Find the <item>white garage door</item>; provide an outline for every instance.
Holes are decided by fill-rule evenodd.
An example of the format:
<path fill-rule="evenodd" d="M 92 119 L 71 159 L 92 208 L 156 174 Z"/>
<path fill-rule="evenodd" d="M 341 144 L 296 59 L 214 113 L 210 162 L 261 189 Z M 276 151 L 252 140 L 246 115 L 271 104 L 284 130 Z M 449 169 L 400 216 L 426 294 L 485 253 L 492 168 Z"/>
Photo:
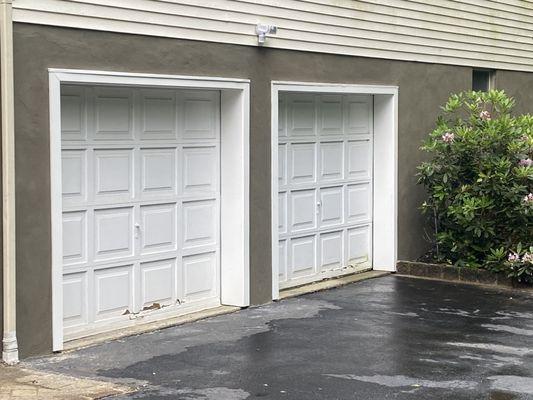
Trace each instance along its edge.
<path fill-rule="evenodd" d="M 354 95 L 286 94 L 280 96 L 279 113 L 279 272 L 280 289 L 371 268 L 372 206 L 372 167 L 373 117 L 372 96 Z"/>
<path fill-rule="evenodd" d="M 220 92 L 210 91 L 70 86 L 62 88 L 61 105 L 62 117 L 63 269 L 63 316 L 65 340 L 127 325 L 140 317 L 158 317 L 198 310 L 219 305 L 219 256 Z"/>

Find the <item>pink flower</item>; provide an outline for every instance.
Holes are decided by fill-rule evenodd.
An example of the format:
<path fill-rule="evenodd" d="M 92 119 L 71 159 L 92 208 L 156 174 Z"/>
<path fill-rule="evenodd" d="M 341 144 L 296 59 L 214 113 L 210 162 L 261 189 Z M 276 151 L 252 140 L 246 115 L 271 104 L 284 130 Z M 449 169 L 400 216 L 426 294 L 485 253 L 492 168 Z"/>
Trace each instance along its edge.
<path fill-rule="evenodd" d="M 522 166 L 529 167 L 533 165 L 533 160 L 529 159 L 531 158 L 525 158 L 527 159 L 522 159 L 519 161 L 519 165 Z"/>
<path fill-rule="evenodd" d="M 508 261 L 511 262 L 515 262 L 520 260 L 520 259 L 519 255 L 513 252 L 510 252 L 508 256 Z"/>
<path fill-rule="evenodd" d="M 481 112 L 479 116 L 481 120 L 487 121 L 491 120 L 491 115 L 489 111 L 485 110 Z"/>
<path fill-rule="evenodd" d="M 533 265 L 533 254 L 531 253 L 526 252 L 523 256 L 522 258 L 522 262 L 527 263 L 532 263 Z"/>
<path fill-rule="evenodd" d="M 443 142 L 448 143 L 452 143 L 454 140 L 454 134 L 450 132 L 446 132 L 446 133 L 442 135 L 442 138 Z"/>
<path fill-rule="evenodd" d="M 533 204 L 533 193 L 529 193 L 528 195 L 524 196 L 523 201 L 524 203 L 529 204 Z"/>

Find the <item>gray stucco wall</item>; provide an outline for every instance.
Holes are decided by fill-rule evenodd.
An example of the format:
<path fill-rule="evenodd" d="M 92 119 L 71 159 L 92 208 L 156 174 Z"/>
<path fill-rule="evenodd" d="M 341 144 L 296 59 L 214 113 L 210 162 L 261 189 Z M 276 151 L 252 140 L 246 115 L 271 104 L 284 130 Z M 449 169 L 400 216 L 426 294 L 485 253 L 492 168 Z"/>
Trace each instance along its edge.
<path fill-rule="evenodd" d="M 469 89 L 471 85 L 471 68 L 308 53 L 170 39 L 39 26 L 16 23 L 14 28 L 16 127 L 18 292 L 17 296 L 19 341 L 22 357 L 51 351 L 51 260 L 48 86 L 47 67 L 133 72 L 246 78 L 251 79 L 251 164 L 250 168 L 251 268 L 251 297 L 254 304 L 269 301 L 271 293 L 270 210 L 270 80 L 279 80 L 398 85 L 400 89 L 399 110 L 399 259 L 415 259 L 424 251 L 423 220 L 418 211 L 424 193 L 416 186 L 415 169 L 421 158 L 418 147 L 422 139 L 432 127 L 440 106 L 452 92 Z"/>
<path fill-rule="evenodd" d="M 495 78 L 495 85 L 497 89 L 504 89 L 508 95 L 514 97 L 516 102 L 515 113 L 519 114 L 526 113 L 533 113 L 533 73 L 506 71 L 497 71 Z"/>

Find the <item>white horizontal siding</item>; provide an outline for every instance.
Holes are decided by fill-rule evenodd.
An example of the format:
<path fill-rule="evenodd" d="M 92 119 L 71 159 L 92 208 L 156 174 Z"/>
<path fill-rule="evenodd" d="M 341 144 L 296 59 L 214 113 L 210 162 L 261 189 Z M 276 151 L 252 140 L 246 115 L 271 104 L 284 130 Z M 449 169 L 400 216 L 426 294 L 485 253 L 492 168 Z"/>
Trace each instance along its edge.
<path fill-rule="evenodd" d="M 268 38 L 266 47 L 416 61 L 529 71 L 533 71 L 533 1 L 525 0 L 13 0 L 15 21 L 80 28 L 256 46 L 255 27 L 257 23 L 276 24 L 279 29 L 277 35 Z"/>

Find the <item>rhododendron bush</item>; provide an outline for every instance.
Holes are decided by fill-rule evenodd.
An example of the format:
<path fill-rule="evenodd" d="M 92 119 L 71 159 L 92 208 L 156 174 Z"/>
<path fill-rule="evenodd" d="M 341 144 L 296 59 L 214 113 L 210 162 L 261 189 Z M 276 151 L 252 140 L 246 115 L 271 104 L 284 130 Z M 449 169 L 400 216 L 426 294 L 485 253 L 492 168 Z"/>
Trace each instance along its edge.
<path fill-rule="evenodd" d="M 442 115 L 437 119 L 436 127 L 421 147 L 429 156 L 429 160 L 418 167 L 418 181 L 427 189 L 428 197 L 421 207 L 432 225 L 431 238 L 433 244 L 430 256 L 434 261 L 475 268 L 480 267 L 501 271 L 522 282 L 533 282 L 533 115 L 512 115 L 514 100 L 501 91 L 468 92 L 452 95 L 442 109 Z"/>

